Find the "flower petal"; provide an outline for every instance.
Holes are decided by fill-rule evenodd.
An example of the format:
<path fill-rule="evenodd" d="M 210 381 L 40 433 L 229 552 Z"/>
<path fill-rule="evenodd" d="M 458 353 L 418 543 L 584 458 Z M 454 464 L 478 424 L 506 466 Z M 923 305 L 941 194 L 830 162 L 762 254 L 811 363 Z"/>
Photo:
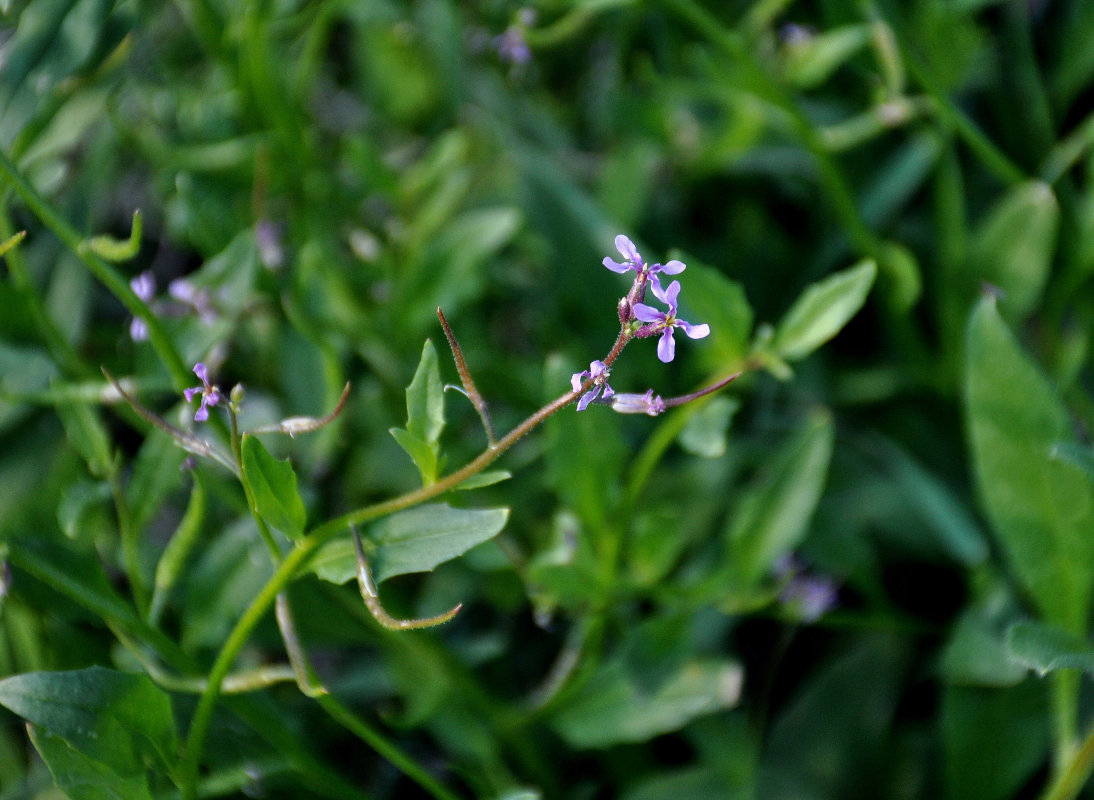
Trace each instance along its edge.
<path fill-rule="evenodd" d="M 642 260 L 640 255 L 632 241 L 627 236 L 620 234 L 615 239 L 615 245 L 617 249 L 626 259 L 637 267 L 641 266 Z"/>
<path fill-rule="evenodd" d="M 660 265 L 660 272 L 672 275 L 678 274 L 684 270 L 686 266 L 683 262 L 674 259 L 664 264 Z"/>
<path fill-rule="evenodd" d="M 203 402 L 195 414 L 194 419 L 197 422 L 203 422 L 208 419 L 209 415 L 208 409 Z"/>
<path fill-rule="evenodd" d="M 672 327 L 667 327 L 658 342 L 657 352 L 659 360 L 666 364 L 670 362 L 674 359 L 675 346 Z"/>
<path fill-rule="evenodd" d="M 665 313 L 660 311 L 653 307 L 642 303 L 636 303 L 633 307 L 633 311 L 634 317 L 640 321 L 650 323 L 663 321 L 666 317 Z"/>
<path fill-rule="evenodd" d="M 674 279 L 663 293 L 657 296 L 671 308 L 669 313 L 674 315 L 677 309 L 677 300 L 681 287 L 680 282 Z"/>
<path fill-rule="evenodd" d="M 580 399 L 577 406 L 577 411 L 584 411 L 590 403 L 596 398 L 600 390 L 600 386 L 594 385 L 592 389 L 584 394 Z"/>
<path fill-rule="evenodd" d="M 208 386 L 209 384 L 206 366 L 203 362 L 198 362 L 193 368 L 194 374 L 201 380 L 204 385 Z"/>
<path fill-rule="evenodd" d="M 587 372 L 582 372 L 574 373 L 571 378 L 571 383 L 572 391 L 577 392 L 580 388 L 582 383 L 587 376 Z"/>
<path fill-rule="evenodd" d="M 621 264 L 607 257 L 602 260 L 603 266 L 614 272 L 622 274 L 632 269 L 632 266 L 628 264 Z"/>
<path fill-rule="evenodd" d="M 203 387 L 194 387 L 192 388 L 188 388 L 183 391 L 184 398 L 187 403 L 192 402 L 194 396 L 203 390 Z"/>
<path fill-rule="evenodd" d="M 691 324 L 681 320 L 678 320 L 679 325 L 690 338 L 695 339 L 705 338 L 710 332 L 710 328 L 708 324 Z"/>

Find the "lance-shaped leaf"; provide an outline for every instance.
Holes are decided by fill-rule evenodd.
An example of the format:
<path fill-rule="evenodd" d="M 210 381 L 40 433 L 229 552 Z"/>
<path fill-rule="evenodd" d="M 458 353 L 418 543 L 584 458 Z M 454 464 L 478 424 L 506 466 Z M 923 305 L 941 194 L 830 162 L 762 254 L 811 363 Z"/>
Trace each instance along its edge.
<path fill-rule="evenodd" d="M 877 268 L 874 261 L 866 260 L 853 267 L 843 270 L 807 287 L 778 324 L 772 343 L 773 350 L 784 360 L 798 360 L 805 357 L 837 334 L 862 306 L 876 276 Z"/>
<path fill-rule="evenodd" d="M 389 431 L 402 449 L 409 455 L 421 474 L 424 484 L 428 485 L 436 481 L 440 455 L 439 439 L 445 424 L 444 415 L 444 393 L 440 375 L 437 353 L 431 341 L 426 340 L 417 370 L 406 390 L 406 396 L 408 417 L 406 429 L 393 428 Z"/>
<path fill-rule="evenodd" d="M 834 440 L 834 425 L 829 412 L 817 412 L 807 422 L 803 429 L 788 443 L 742 500 L 730 524 L 729 535 L 731 550 L 730 568 L 739 586 L 753 585 L 766 574 L 780 557 L 792 551 L 803 540 L 825 484 Z"/>
<path fill-rule="evenodd" d="M 508 508 L 470 510 L 453 508 L 445 504 L 424 504 L 390 516 L 373 525 L 363 543 L 376 583 L 401 574 L 432 571 L 436 566 L 459 556 L 471 548 L 494 537 L 503 529 L 508 516 Z M 356 578 L 357 564 L 352 541 L 348 536 L 325 545 L 312 561 L 310 569 L 323 579 L 340 584 Z"/>
<path fill-rule="evenodd" d="M 178 745 L 170 698 L 146 676 L 92 667 L 84 670 L 64 672 L 42 672 L 17 675 L 0 681 L 0 703 L 29 722 L 62 739 L 88 762 L 101 765 L 104 773 L 127 777 L 143 776 L 150 768 L 163 772 L 175 764 Z"/>
<path fill-rule="evenodd" d="M 257 512 L 270 524 L 295 540 L 302 537 L 306 520 L 304 506 L 297 488 L 297 478 L 289 461 L 276 459 L 270 454 L 256 437 L 244 434 L 241 449 L 244 474 L 251 487 Z"/>
<path fill-rule="evenodd" d="M 1053 447 L 1062 441 L 1073 441 L 1069 416 L 1054 388 L 1026 356 L 999 315 L 993 298 L 984 298 L 970 318 L 967 338 L 966 411 L 970 446 L 981 501 L 1013 573 L 1048 621 L 1078 635 L 1086 631 L 1094 570 L 1094 497 L 1086 474 L 1070 464 L 1052 457 Z"/>

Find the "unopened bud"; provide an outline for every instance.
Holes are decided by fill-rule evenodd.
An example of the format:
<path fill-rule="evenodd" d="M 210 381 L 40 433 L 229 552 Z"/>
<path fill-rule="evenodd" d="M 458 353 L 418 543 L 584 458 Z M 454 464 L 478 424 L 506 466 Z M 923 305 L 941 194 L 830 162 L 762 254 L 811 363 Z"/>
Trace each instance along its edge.
<path fill-rule="evenodd" d="M 650 416 L 657 416 L 664 412 L 666 407 L 664 402 L 660 395 L 654 396 L 651 388 L 645 394 L 623 393 L 618 393 L 612 396 L 610 402 L 612 409 L 618 413 L 633 414 L 646 414 Z"/>

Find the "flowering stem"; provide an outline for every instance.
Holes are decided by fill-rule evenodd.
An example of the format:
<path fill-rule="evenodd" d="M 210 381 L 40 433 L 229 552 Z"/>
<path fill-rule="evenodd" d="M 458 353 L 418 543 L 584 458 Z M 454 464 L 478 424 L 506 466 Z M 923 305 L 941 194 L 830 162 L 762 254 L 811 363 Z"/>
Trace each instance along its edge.
<path fill-rule="evenodd" d="M 274 573 L 252 601 L 229 634 L 214 663 L 190 726 L 181 767 L 181 793 L 183 800 L 195 800 L 198 766 L 221 685 L 251 633 L 278 596 L 323 545 L 352 526 L 383 517 L 425 502 L 454 488 L 490 465 L 522 438 L 554 414 L 580 397 L 592 385 L 590 380 L 577 390 L 564 393 L 535 412 L 467 464 L 435 482 L 391 499 L 357 509 L 318 526 L 293 548 L 277 566 Z M 613 364 L 631 337 L 624 323 L 615 342 L 603 361 L 607 365 Z M 334 701 L 327 695 L 317 699 L 326 709 Z M 438 797 L 451 795 L 433 793 Z"/>
<path fill-rule="evenodd" d="M 382 517 L 427 501 L 448 491 L 486 468 L 524 436 L 553 414 L 577 399 L 581 393 L 572 391 L 560 396 L 531 415 L 496 443 L 463 467 L 432 484 L 385 501 L 361 508 L 318 526 L 292 549 L 277 566 L 274 573 L 252 601 L 229 634 L 214 663 L 194 714 L 187 739 L 181 769 L 181 793 L 183 800 L 193 800 L 196 796 L 198 765 L 221 685 L 254 628 L 299 570 L 303 568 L 319 548 L 350 526 Z M 613 361 L 626 342 L 622 332 L 610 356 Z M 327 696 L 319 700 L 326 707 L 329 700 Z"/>

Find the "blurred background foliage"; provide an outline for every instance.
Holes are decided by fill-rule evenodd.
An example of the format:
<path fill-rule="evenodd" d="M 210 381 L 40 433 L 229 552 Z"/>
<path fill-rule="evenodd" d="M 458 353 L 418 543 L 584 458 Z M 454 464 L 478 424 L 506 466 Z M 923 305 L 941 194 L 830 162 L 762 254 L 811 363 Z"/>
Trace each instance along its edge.
<path fill-rule="evenodd" d="M 405 392 L 427 336 L 445 353 L 434 309 L 444 307 L 502 432 L 568 388 L 569 375 L 605 353 L 617 331 L 616 300 L 627 287 L 599 264 L 619 232 L 631 236 L 649 261 L 686 260 L 681 316 L 714 329 L 664 366 L 643 342 L 629 347 L 612 375 L 616 390 L 681 395 L 745 365 L 805 288 L 864 258 L 876 261 L 879 276 L 865 307 L 826 348 L 752 371 L 722 394 L 654 420 L 566 409 L 505 457 L 510 481 L 448 498 L 453 505 L 512 509 L 501 536 L 433 572 L 383 583 L 384 600 L 398 614 L 430 614 L 464 601 L 457 620 L 435 631 L 393 634 L 377 628 L 351 588 L 305 577 L 291 591 L 300 636 L 327 687 L 446 789 L 415 781 L 290 683 L 222 703 L 204 756 L 203 796 L 686 798 L 998 798 L 1038 796 L 1085 725 L 1075 671 L 1044 679 L 1016 661 L 1005 632 L 1015 620 L 1038 619 L 1086 640 L 1090 559 L 1077 534 L 1090 515 L 1090 481 L 1078 468 L 1042 465 L 1057 440 L 1080 466 L 1094 415 L 1086 371 L 1092 326 L 1094 5 L 1078 0 L 541 0 L 525 8 L 500 0 L 248 0 L 8 0 L 0 3 L 0 151 L 48 206 L 33 207 L 6 167 L 0 185 L 0 239 L 29 232 L 6 256 L 0 298 L 0 538 L 4 561 L 0 674 L 86 669 L 145 670 L 133 654 L 149 648 L 179 671 L 201 675 L 272 569 L 232 476 L 212 463 L 180 473 L 184 453 L 105 393 L 100 366 L 126 378 L 145 404 L 189 425 L 179 394 L 192 363 L 205 360 L 222 388 L 245 385 L 244 426 L 327 412 L 350 380 L 351 400 L 336 426 L 268 447 L 293 459 L 312 525 L 416 486 L 416 471 L 387 431 L 405 423 Z M 136 208 L 144 221 L 139 251 L 115 267 L 127 280 L 149 270 L 157 287 L 151 304 L 183 361 L 130 336 L 132 307 L 80 257 L 86 236 L 128 237 Z M 0 709 L 0 799 L 56 796 L 18 716 Z M 161 618 L 139 623 L 158 558 L 190 516 L 199 542 L 171 586 Z M 486 444 L 472 406 L 448 393 L 445 466 L 463 465 Z M 243 651 L 244 667 L 285 660 L 272 618 Z M 785 590 L 802 585 L 837 591 L 835 608 L 816 608 Z M 173 715 L 184 733 L 194 696 L 172 691 Z M 120 526 L 140 533 L 129 553 Z"/>

